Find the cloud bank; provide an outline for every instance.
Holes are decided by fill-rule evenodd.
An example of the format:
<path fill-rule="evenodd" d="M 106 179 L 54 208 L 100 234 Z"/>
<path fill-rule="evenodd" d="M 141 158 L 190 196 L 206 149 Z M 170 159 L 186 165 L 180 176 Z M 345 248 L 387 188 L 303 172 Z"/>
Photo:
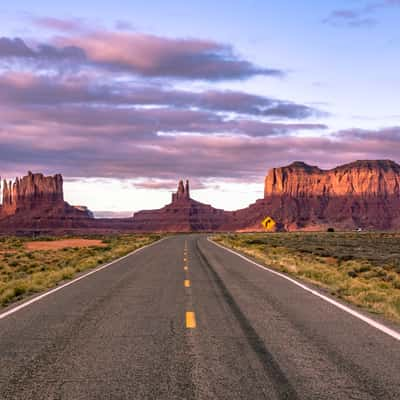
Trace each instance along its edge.
<path fill-rule="evenodd" d="M 269 167 L 285 164 L 298 159 L 325 167 L 360 158 L 397 158 L 400 148 L 400 126 L 373 131 L 351 130 L 329 133 L 329 127 L 320 121 L 327 114 L 307 104 L 300 104 L 290 100 L 258 95 L 237 90 L 215 89 L 215 81 L 238 81 L 258 76 L 270 79 L 284 77 L 284 70 L 260 66 L 240 57 L 231 45 L 197 38 L 176 39 L 134 32 L 92 29 L 78 20 L 60 20 L 43 17 L 34 24 L 59 32 L 45 43 L 23 38 L 0 38 L 0 146 L 2 157 L 2 175 L 23 174 L 27 169 L 50 173 L 61 172 L 68 177 L 104 177 L 137 179 L 139 188 L 169 188 L 178 177 L 187 176 L 193 178 L 198 188 L 209 177 L 246 183 L 259 181 Z M 192 89 L 199 80 L 203 83 L 201 91 Z"/>

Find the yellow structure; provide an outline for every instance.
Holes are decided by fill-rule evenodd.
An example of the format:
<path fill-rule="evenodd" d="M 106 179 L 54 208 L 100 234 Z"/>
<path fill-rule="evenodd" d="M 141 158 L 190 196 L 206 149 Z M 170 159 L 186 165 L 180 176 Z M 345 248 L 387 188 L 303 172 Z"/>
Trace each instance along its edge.
<path fill-rule="evenodd" d="M 265 230 L 269 231 L 273 231 L 274 230 L 276 226 L 276 222 L 270 217 L 266 217 L 261 223 Z"/>

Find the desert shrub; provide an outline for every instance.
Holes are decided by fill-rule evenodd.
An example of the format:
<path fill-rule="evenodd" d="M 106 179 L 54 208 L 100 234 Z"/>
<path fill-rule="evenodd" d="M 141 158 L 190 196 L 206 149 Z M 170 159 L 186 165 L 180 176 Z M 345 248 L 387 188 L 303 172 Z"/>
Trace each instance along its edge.
<path fill-rule="evenodd" d="M 400 321 L 400 233 L 382 232 L 296 232 L 292 233 L 218 235 L 215 240 L 241 251 L 276 269 L 296 276 L 323 287 L 336 296 L 372 311 L 380 313 L 396 321 Z"/>
<path fill-rule="evenodd" d="M 70 279 L 77 273 L 97 266 L 122 256 L 144 245 L 160 239 L 160 235 L 133 235 L 113 235 L 112 237 L 97 235 L 96 238 L 108 243 L 106 247 L 72 248 L 67 248 L 51 250 L 38 250 L 31 252 L 26 251 L 24 244 L 32 238 L 0 237 L 0 249 L 6 252 L 0 254 L 0 306 L 7 304 L 26 295 L 52 287 L 62 280 Z M 58 240 L 54 237 L 41 237 L 37 240 Z M 88 239 L 93 239 L 93 236 L 87 236 Z"/>

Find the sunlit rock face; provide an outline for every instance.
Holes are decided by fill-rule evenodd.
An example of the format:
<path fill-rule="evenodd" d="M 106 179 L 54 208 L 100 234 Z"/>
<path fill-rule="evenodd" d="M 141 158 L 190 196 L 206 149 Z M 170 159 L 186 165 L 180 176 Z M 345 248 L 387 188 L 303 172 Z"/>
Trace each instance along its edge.
<path fill-rule="evenodd" d="M 272 217 L 281 222 L 286 230 L 307 229 L 324 229 L 329 226 L 345 229 L 363 228 L 370 229 L 398 229 L 400 225 L 400 166 L 393 161 L 385 160 L 367 160 L 350 163 L 330 170 L 325 170 L 300 162 L 296 162 L 288 166 L 270 170 L 265 180 L 264 199 L 260 203 L 256 208 L 270 209 Z"/>
<path fill-rule="evenodd" d="M 376 160 L 372 161 L 359 161 L 334 168 L 330 170 L 322 170 L 317 167 L 308 165 L 301 162 L 296 162 L 288 166 L 270 170 L 265 180 L 265 186 L 264 197 L 279 195 L 287 195 L 295 197 L 301 197 L 324 196 L 328 197 L 343 196 L 356 196 L 367 197 L 376 196 L 380 197 L 399 196 L 400 192 L 400 166 L 393 161 L 385 160 Z"/>
<path fill-rule="evenodd" d="M 16 212 L 33 209 L 33 208 L 40 207 L 45 204 L 52 204 L 64 201 L 63 200 L 63 183 L 62 176 L 58 174 L 53 176 L 46 177 L 42 174 L 34 174 L 28 171 L 28 175 L 21 178 L 16 178 L 15 182 L 3 180 L 3 199 L 2 212 L 4 216 L 15 214 Z"/>

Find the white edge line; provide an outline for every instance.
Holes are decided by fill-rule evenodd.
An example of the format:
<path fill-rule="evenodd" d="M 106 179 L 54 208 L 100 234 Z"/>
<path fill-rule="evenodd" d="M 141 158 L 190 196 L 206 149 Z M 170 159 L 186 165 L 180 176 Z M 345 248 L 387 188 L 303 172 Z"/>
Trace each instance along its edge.
<path fill-rule="evenodd" d="M 49 290 L 44 293 L 24 302 L 21 304 L 5 312 L 0 314 L 0 320 L 5 318 L 10 315 L 15 313 L 24 308 L 56 292 L 77 282 L 87 277 L 108 267 L 124 259 L 129 257 L 134 254 L 154 245 L 157 244 L 166 239 L 167 238 L 162 238 L 162 239 L 147 245 L 139 248 L 111 262 L 96 268 L 74 279 L 54 288 Z"/>
<path fill-rule="evenodd" d="M 260 268 L 278 276 L 287 280 L 299 287 L 312 294 L 331 304 L 336 307 L 353 316 L 361 320 L 369 325 L 399 341 L 400 341 L 400 333 L 370 318 L 354 310 L 349 307 L 338 302 L 322 294 L 317 291 L 312 289 L 289 277 L 281 273 L 261 265 L 237 252 L 220 244 L 215 242 L 208 237 L 207 240 L 217 246 L 229 252 L 234 254 L 259 268 Z"/>

